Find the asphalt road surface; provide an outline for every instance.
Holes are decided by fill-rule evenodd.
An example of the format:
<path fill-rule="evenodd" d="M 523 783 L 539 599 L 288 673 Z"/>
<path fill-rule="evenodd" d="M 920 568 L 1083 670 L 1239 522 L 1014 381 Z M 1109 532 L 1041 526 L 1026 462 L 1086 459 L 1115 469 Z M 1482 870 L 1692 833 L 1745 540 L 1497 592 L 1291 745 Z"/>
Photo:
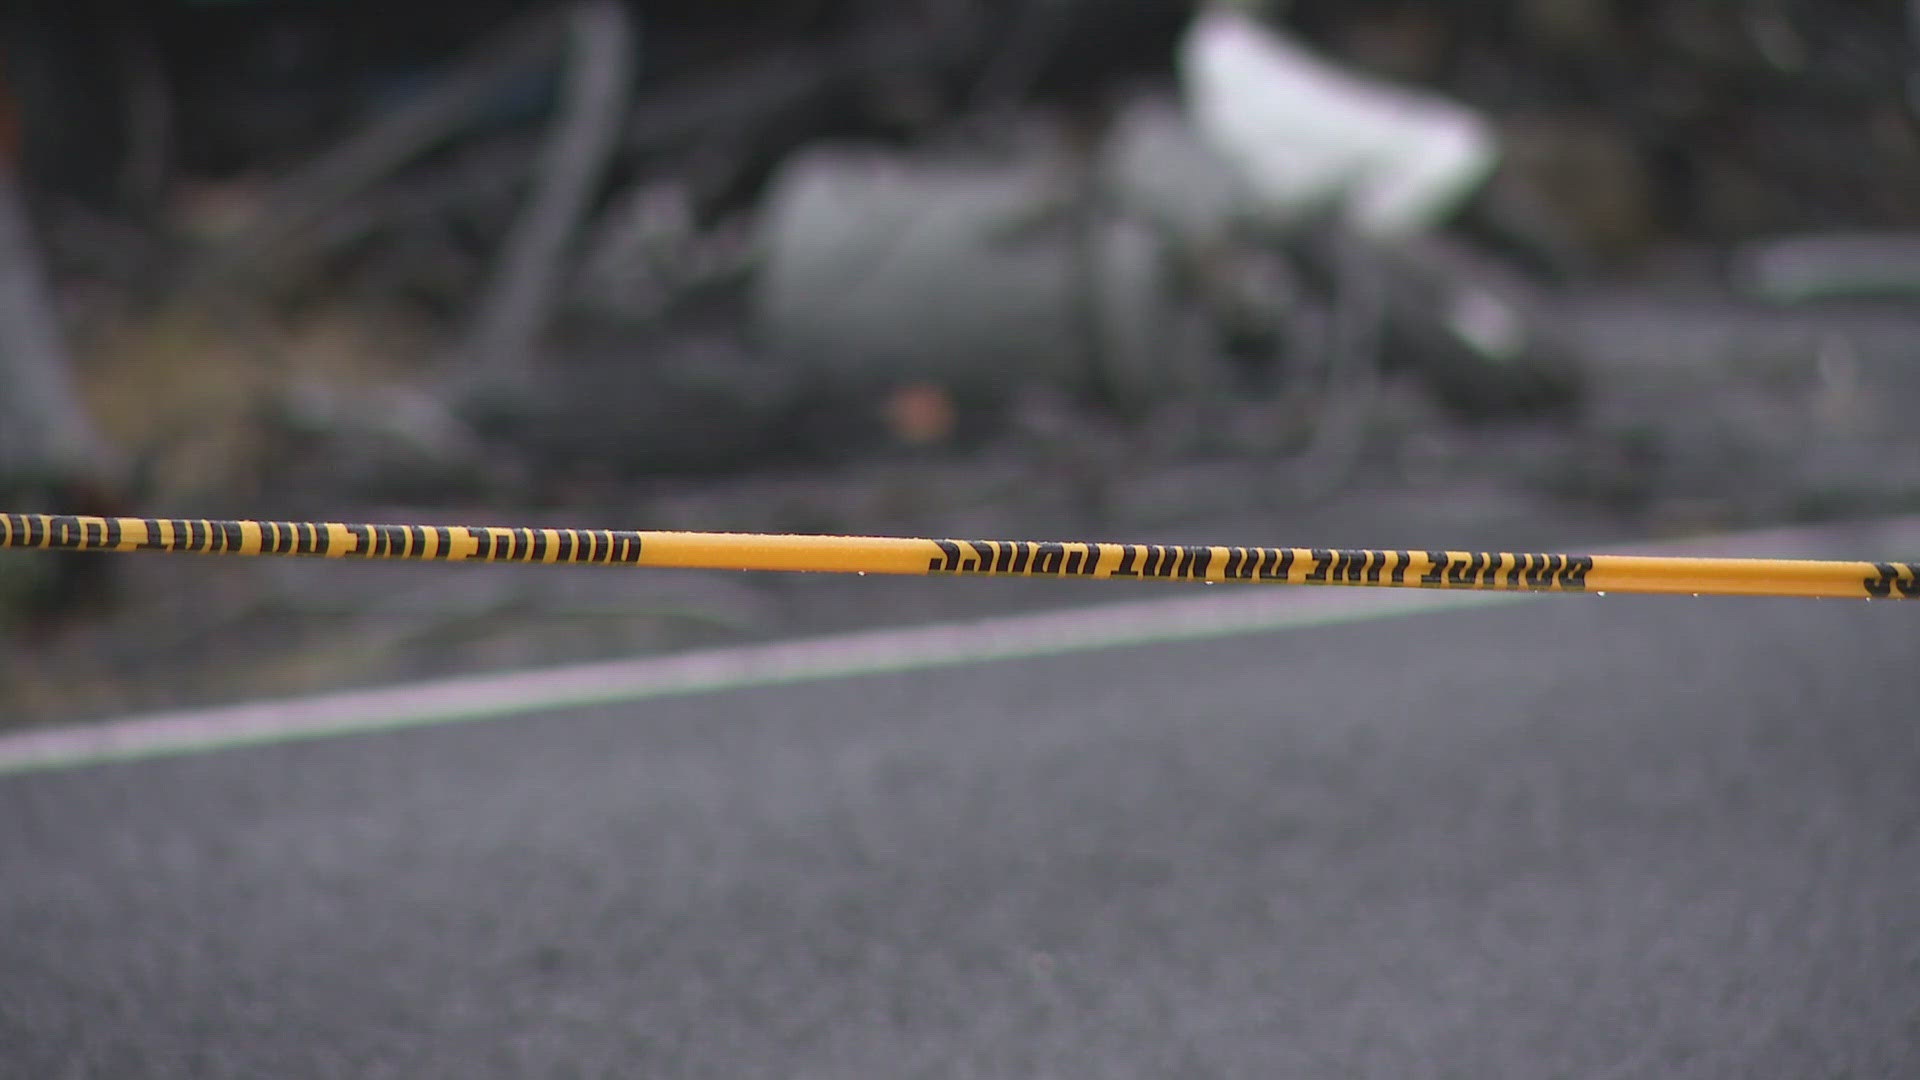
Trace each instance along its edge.
<path fill-rule="evenodd" d="M 0 776 L 0 1075 L 28 1077 L 935 1076 L 1908 1077 L 1920 1066 L 1920 608 L 1845 602 L 1554 597 L 1249 635 L 708 692 L 520 717 Z"/>

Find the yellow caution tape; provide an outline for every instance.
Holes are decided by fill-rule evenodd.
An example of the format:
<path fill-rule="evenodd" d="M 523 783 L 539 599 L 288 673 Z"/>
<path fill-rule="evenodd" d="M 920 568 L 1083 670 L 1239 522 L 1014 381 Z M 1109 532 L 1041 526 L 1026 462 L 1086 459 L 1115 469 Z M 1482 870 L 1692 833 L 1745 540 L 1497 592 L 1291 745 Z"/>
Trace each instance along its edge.
<path fill-rule="evenodd" d="M 1920 563 L 1449 551 L 1293 548 L 678 532 L 479 526 L 397 525 L 0 514 L 0 548 L 119 552 L 138 551 L 470 562 L 642 566 L 737 570 L 1190 581 L 1581 593 L 1637 593 L 1893 599 L 1920 599 Z"/>

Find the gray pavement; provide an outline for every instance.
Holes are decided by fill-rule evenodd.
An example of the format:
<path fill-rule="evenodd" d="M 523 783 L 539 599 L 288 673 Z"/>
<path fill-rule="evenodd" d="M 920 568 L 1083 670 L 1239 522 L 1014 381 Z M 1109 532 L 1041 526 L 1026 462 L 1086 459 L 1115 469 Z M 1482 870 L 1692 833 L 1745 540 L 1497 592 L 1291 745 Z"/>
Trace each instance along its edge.
<path fill-rule="evenodd" d="M 993 1076 L 1600 1076 L 1920 1076 L 1920 610 L 1896 604 L 1565 597 L 1248 637 L 836 680 L 0 779 L 0 1073 L 9 1076 Z"/>

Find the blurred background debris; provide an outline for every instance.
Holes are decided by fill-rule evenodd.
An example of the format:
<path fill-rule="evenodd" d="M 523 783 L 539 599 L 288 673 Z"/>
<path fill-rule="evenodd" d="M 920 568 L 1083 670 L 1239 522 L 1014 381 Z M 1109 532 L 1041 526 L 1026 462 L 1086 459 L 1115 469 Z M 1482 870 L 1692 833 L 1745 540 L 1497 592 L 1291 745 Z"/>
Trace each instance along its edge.
<path fill-rule="evenodd" d="M 1653 532 L 1920 506 L 1920 198 L 1920 6 L 1903 0 L 1490 0 L 1444 5 L 1397 0 L 742 0 L 485 0 L 445 13 L 357 0 L 19 0 L 0 11 L 0 491 L 14 508 L 262 516 L 517 518 L 660 526 L 1135 535 L 1230 525 L 1301 543 L 1310 524 L 1371 526 L 1354 544 L 1429 544 L 1432 529 Z M 213 587 L 197 570 L 0 561 L 0 618 L 46 712 L 117 708 L 112 678 L 170 589 Z M 174 660 L 270 609 L 299 628 L 258 660 L 317 683 L 382 677 L 405 647 L 310 666 L 288 660 L 325 627 L 246 568 L 230 604 L 174 604 Z M 648 648 L 698 634 L 807 622 L 812 586 L 732 583 L 715 591 L 715 615 L 605 639 Z M 537 619 L 448 664 L 571 654 L 583 635 Z"/>

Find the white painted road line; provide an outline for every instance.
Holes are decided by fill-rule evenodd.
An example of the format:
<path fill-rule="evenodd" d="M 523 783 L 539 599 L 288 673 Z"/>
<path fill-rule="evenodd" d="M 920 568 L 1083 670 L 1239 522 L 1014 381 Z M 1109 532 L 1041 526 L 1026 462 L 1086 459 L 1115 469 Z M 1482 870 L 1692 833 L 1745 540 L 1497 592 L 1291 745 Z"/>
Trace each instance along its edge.
<path fill-rule="evenodd" d="M 1517 602 L 1579 602 L 1578 598 L 1504 593 L 1232 586 L 1191 595 L 902 629 L 888 629 L 792 641 L 444 680 L 386 688 L 41 728 L 0 735 L 0 775 L 88 766 L 237 747 L 464 722 L 553 710 L 832 679 L 1351 623 L 1418 613 Z M 1868 524 L 1780 530 L 1633 548 L 1628 553 L 1877 557 L 1920 548 L 1920 516 Z"/>

